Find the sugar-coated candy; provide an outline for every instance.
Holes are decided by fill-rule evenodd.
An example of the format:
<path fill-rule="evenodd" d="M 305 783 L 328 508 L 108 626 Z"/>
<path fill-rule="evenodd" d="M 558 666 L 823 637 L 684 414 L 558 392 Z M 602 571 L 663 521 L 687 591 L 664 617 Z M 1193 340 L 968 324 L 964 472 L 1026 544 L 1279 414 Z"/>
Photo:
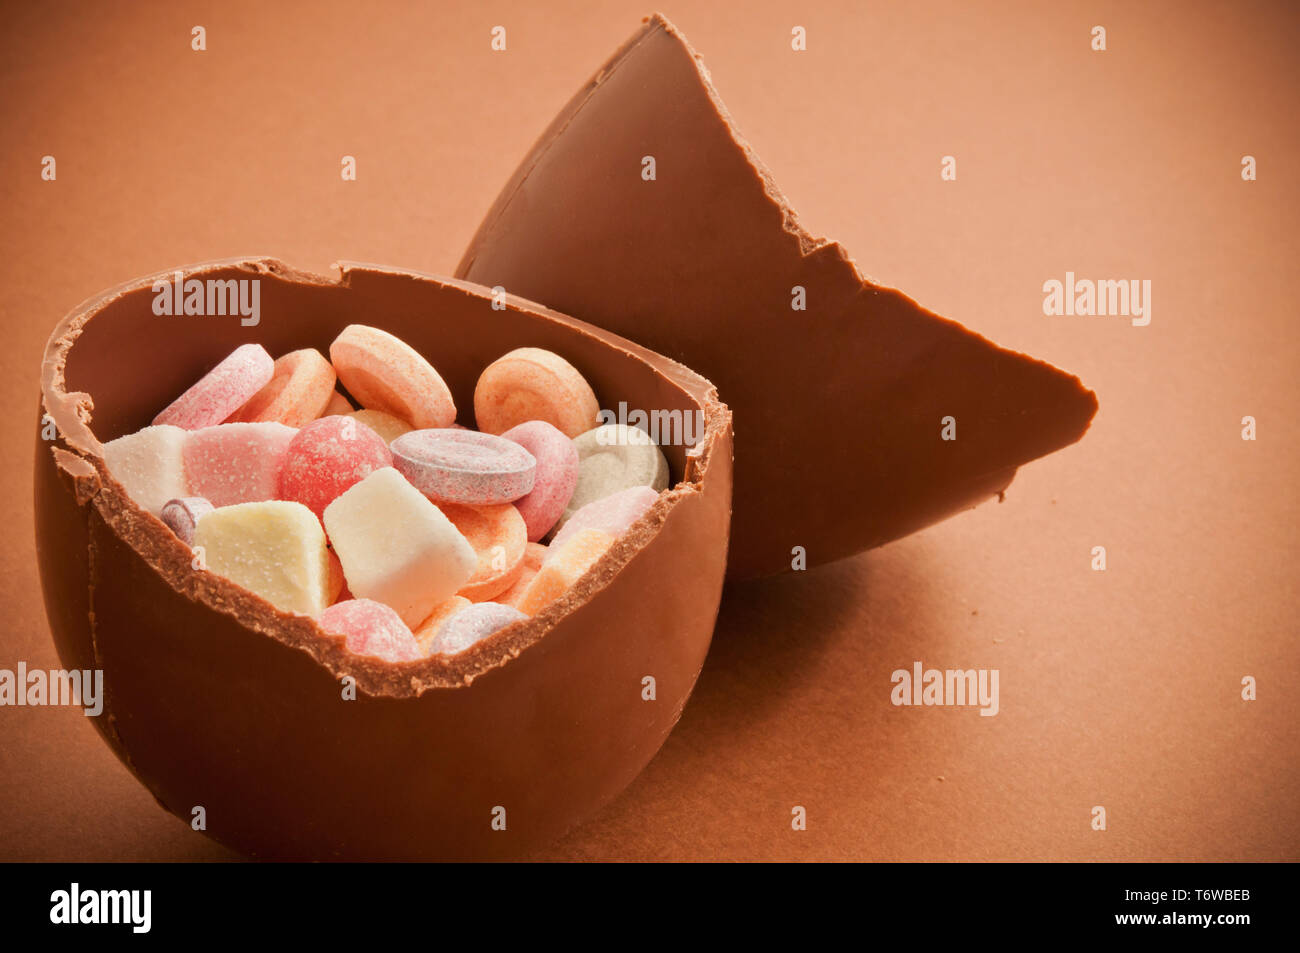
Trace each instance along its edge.
<path fill-rule="evenodd" d="M 580 460 L 577 486 L 561 519 L 561 526 L 578 510 L 592 502 L 633 486 L 646 486 L 658 491 L 667 488 L 669 475 L 668 462 L 662 451 L 644 430 L 620 424 L 607 424 L 588 431 L 574 440 Z"/>
<path fill-rule="evenodd" d="M 653 506 L 660 493 L 648 486 L 633 486 L 589 503 L 574 512 L 554 536 L 550 546 L 558 548 L 572 535 L 583 529 L 596 529 L 618 538 L 638 519 Z"/>
<path fill-rule="evenodd" d="M 244 344 L 236 349 L 154 418 L 154 425 L 170 424 L 190 431 L 222 423 L 271 381 L 274 371 L 274 361 L 264 348 L 256 344 Z"/>
<path fill-rule="evenodd" d="M 479 431 L 499 435 L 528 420 L 544 420 L 572 438 L 589 430 L 598 422 L 599 407 L 594 392 L 579 371 L 559 355 L 540 348 L 524 347 L 509 352 L 484 369 L 477 383 L 474 398 L 475 415 Z"/>
<path fill-rule="evenodd" d="M 214 509 L 199 520 L 194 539 L 195 550 L 201 550 L 205 569 L 222 576 L 256 594 L 283 611 L 317 616 L 327 607 L 329 594 L 329 561 L 325 535 L 316 516 L 299 503 L 284 501 L 263 501 L 238 504 Z"/>
<path fill-rule="evenodd" d="M 272 379 L 229 418 L 229 422 L 252 422 L 275 421 L 298 429 L 322 415 L 335 395 L 342 399 L 335 389 L 336 375 L 330 362 L 317 350 L 309 348 L 288 353 L 275 360 Z"/>
<path fill-rule="evenodd" d="M 614 542 L 612 535 L 591 528 L 579 532 L 566 541 L 563 547 L 550 547 L 540 568 L 519 600 L 517 608 L 529 615 L 534 615 L 555 601 L 586 573 Z"/>
<path fill-rule="evenodd" d="M 350 394 L 367 409 L 379 410 L 409 422 L 416 428 L 446 427 L 456 420 L 456 413 L 451 392 L 437 372 L 419 353 L 395 336 L 376 328 L 354 324 L 345 328 L 330 346 L 330 357 L 339 378 Z"/>
<path fill-rule="evenodd" d="M 540 420 L 533 420 L 518 425 L 503 433 L 502 437 L 520 445 L 536 459 L 536 468 L 533 490 L 514 502 L 527 526 L 529 540 L 535 542 L 544 537 L 558 521 L 572 496 L 577 484 L 579 465 L 579 456 L 573 441 L 551 424 Z"/>
<path fill-rule="evenodd" d="M 154 515 L 159 515 L 167 501 L 190 495 L 184 469 L 183 451 L 189 432 L 175 426 L 157 425 L 114 439 L 103 445 L 104 459 L 110 473 L 125 489 L 131 499 Z"/>
<path fill-rule="evenodd" d="M 476 603 L 491 600 L 509 588 L 519 575 L 527 542 L 526 524 L 512 503 L 478 506 L 444 503 L 438 507 L 457 528 L 476 552 L 478 561 L 476 572 L 456 593 Z"/>
<path fill-rule="evenodd" d="M 427 618 L 419 626 L 414 633 L 417 642 L 423 655 L 428 655 L 432 643 L 443 623 L 454 614 L 472 605 L 469 599 L 457 595 L 436 606 Z"/>
<path fill-rule="evenodd" d="M 332 394 L 329 402 L 323 411 L 319 416 L 346 415 L 353 413 L 355 409 L 347 398 L 336 389 Z"/>
<path fill-rule="evenodd" d="M 434 500 L 476 505 L 508 503 L 525 495 L 533 488 L 536 462 L 532 455 L 517 444 L 498 436 L 467 430 L 445 428 L 416 430 L 398 437 L 390 445 L 394 466 L 419 490 Z"/>
<path fill-rule="evenodd" d="M 453 614 L 444 621 L 430 645 L 429 654 L 456 654 L 465 650 L 486 637 L 512 623 L 527 619 L 526 615 L 514 607 L 492 602 L 480 602 Z"/>
<path fill-rule="evenodd" d="M 373 599 L 393 607 L 408 626 L 415 626 L 428 617 L 434 606 L 448 599 L 473 576 L 479 562 L 473 549 L 447 517 L 396 470 L 389 466 L 375 471 L 340 495 L 324 509 L 324 526 L 341 562 L 348 587 L 355 597 Z"/>
<path fill-rule="evenodd" d="M 326 608 L 318 620 L 319 627 L 326 632 L 345 637 L 345 647 L 354 654 L 372 656 L 395 662 L 416 660 L 423 656 L 412 632 L 392 608 L 382 603 L 367 599 L 349 599 Z"/>
<path fill-rule="evenodd" d="M 392 465 L 392 457 L 384 440 L 368 427 L 352 417 L 339 415 L 320 418 L 304 426 L 289 443 L 278 485 L 279 498 L 300 501 L 320 517 L 331 501 L 375 471 Z"/>
<path fill-rule="evenodd" d="M 385 442 L 389 444 L 398 437 L 415 429 L 405 421 L 379 410 L 364 409 L 351 412 L 350 416 L 374 430 Z"/>
<path fill-rule="evenodd" d="M 331 547 L 328 552 L 330 571 L 328 594 L 328 600 L 331 605 L 340 601 L 351 599 L 352 595 L 347 589 L 341 562 Z"/>
<path fill-rule="evenodd" d="M 539 543 L 530 542 L 526 545 L 519 574 L 510 588 L 495 598 L 496 602 L 517 607 L 530 582 L 540 569 L 548 550 L 546 546 Z"/>
<path fill-rule="evenodd" d="M 185 545 L 192 545 L 198 521 L 204 515 L 213 511 L 214 507 L 210 501 L 202 497 L 184 497 L 170 500 L 162 509 L 160 515 L 162 520 Z"/>
<path fill-rule="evenodd" d="M 205 497 L 216 507 L 278 498 L 281 474 L 289 448 L 297 430 L 277 422 L 219 424 L 191 432 L 185 444 L 183 453 L 186 477 L 191 494 Z"/>

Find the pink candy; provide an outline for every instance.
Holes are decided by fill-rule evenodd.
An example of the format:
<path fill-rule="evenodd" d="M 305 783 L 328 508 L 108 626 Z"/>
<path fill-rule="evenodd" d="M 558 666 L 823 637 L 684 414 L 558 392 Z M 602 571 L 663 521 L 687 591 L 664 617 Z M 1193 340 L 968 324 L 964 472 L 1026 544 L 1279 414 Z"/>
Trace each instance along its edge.
<path fill-rule="evenodd" d="M 281 472 L 289 448 L 297 430 L 276 422 L 221 424 L 190 433 L 182 452 L 185 473 L 190 494 L 206 498 L 215 507 L 277 499 Z"/>
<path fill-rule="evenodd" d="M 195 430 L 220 424 L 251 399 L 254 395 L 271 381 L 274 373 L 274 361 L 262 346 L 255 344 L 246 344 L 237 348 L 207 374 L 154 418 L 153 425 L 169 424 L 189 430 Z"/>
<path fill-rule="evenodd" d="M 213 511 L 214 507 L 210 501 L 201 497 L 188 497 L 170 500 L 161 510 L 161 520 L 187 545 L 192 546 L 198 521 L 205 514 Z"/>
<path fill-rule="evenodd" d="M 520 445 L 537 460 L 533 490 L 516 501 L 516 507 L 526 523 L 529 542 L 537 542 L 556 524 L 572 497 L 579 476 L 579 455 L 572 440 L 552 425 L 544 421 L 536 420 L 520 424 L 503 433 L 502 437 Z"/>
<path fill-rule="evenodd" d="M 354 418 L 340 415 L 321 418 L 303 427 L 289 445 L 279 484 L 279 498 L 304 503 L 320 518 L 328 505 L 345 491 L 375 471 L 392 465 L 392 456 L 385 442 L 374 431 Z"/>
<path fill-rule="evenodd" d="M 425 495 L 435 500 L 475 505 L 501 504 L 514 501 L 530 492 L 534 485 L 536 462 L 532 455 L 519 445 L 501 437 L 473 431 L 446 428 L 417 430 L 398 437 L 391 444 L 394 467 Z"/>
<path fill-rule="evenodd" d="M 430 645 L 430 654 L 455 654 L 463 651 L 489 635 L 514 622 L 528 619 L 527 615 L 513 607 L 493 602 L 480 602 L 456 612 L 443 623 Z"/>
<path fill-rule="evenodd" d="M 353 654 L 374 656 L 387 661 L 412 661 L 422 657 L 419 646 L 410 630 L 393 609 L 386 605 L 369 599 L 352 599 L 334 604 L 323 611 L 318 620 L 321 630 L 346 637 L 345 646 Z"/>
<path fill-rule="evenodd" d="M 652 507 L 659 494 L 653 488 L 646 486 L 635 486 L 620 491 L 586 505 L 575 512 L 556 534 L 549 547 L 553 553 L 570 537 L 585 529 L 594 529 L 616 538 L 626 531 L 633 523 Z"/>

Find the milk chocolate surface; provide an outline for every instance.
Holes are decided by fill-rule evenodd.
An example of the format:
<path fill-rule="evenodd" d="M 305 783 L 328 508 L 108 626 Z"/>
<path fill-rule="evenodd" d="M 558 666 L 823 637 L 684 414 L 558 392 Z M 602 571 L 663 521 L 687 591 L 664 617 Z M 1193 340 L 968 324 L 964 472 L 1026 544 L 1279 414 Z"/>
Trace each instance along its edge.
<path fill-rule="evenodd" d="M 725 563 L 731 466 L 729 413 L 707 381 L 682 366 L 599 329 L 517 300 L 496 311 L 489 291 L 466 283 L 371 266 L 344 265 L 341 281 L 300 273 L 272 260 L 248 258 L 185 268 L 185 278 L 260 281 L 262 321 L 252 328 L 229 316 L 160 317 L 152 312 L 152 277 L 132 282 L 84 304 L 54 329 L 42 369 L 42 409 L 57 423 L 58 441 L 36 440 L 37 553 L 48 615 L 65 666 L 103 669 L 107 704 L 95 727 L 164 807 L 186 821 L 202 805 L 209 836 L 255 857 L 287 859 L 415 859 L 508 857 L 546 843 L 617 794 L 654 755 L 677 720 L 704 661 L 719 602 Z M 453 392 L 463 423 L 472 423 L 472 388 L 482 367 L 520 345 L 552 349 L 577 366 L 598 393 L 668 410 L 704 413 L 705 434 L 697 448 L 666 447 L 674 485 L 577 585 L 538 616 L 502 630 L 457 656 L 394 664 L 351 654 L 307 617 L 285 614 L 227 579 L 192 569 L 190 551 L 157 519 L 132 502 L 102 463 L 100 443 L 146 425 L 157 408 L 241 342 L 256 341 L 275 354 L 301 347 L 325 348 L 344 326 L 361 319 L 390 331 L 430 357 Z M 345 676 L 356 681 L 356 700 L 343 699 Z M 496 810 L 503 809 L 504 830 L 492 827 Z M 654 678 L 654 698 L 645 698 L 645 678 Z"/>
<path fill-rule="evenodd" d="M 500 194 L 465 253 L 456 274 L 489 286 L 496 285 L 625 335 L 697 369 L 717 383 L 736 416 L 736 474 L 729 575 L 758 576 L 790 569 L 798 546 L 811 566 L 887 543 L 1005 491 L 1019 466 L 1080 439 L 1097 409 L 1096 397 L 1078 379 L 1041 361 L 1002 348 L 900 293 L 864 278 L 842 247 L 805 231 L 768 173 L 733 126 L 698 57 L 669 21 L 655 15 L 607 62 L 550 124 Z M 953 417 L 956 440 L 943 440 L 944 421 Z M 654 159 L 654 179 L 643 178 L 647 156 Z M 801 288 L 807 310 L 792 308 Z"/>

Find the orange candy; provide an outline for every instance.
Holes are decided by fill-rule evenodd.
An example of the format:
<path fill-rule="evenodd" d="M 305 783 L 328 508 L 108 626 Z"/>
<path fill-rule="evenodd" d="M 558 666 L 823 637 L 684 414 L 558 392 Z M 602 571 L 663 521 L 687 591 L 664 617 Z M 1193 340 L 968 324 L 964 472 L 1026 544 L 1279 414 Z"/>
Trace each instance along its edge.
<path fill-rule="evenodd" d="M 548 552 L 540 568 L 515 606 L 528 615 L 535 615 L 560 597 L 590 569 L 616 540 L 612 535 L 594 529 L 586 529 L 575 534 L 560 547 Z"/>
<path fill-rule="evenodd" d="M 341 562 L 332 548 L 328 548 L 329 574 L 328 600 L 330 605 L 343 600 L 352 598 L 351 594 L 346 592 L 346 583 Z"/>
<path fill-rule="evenodd" d="M 337 393 L 335 389 L 336 377 L 333 367 L 318 350 L 307 348 L 288 353 L 275 360 L 272 379 L 233 414 L 228 418 L 227 422 L 278 422 L 298 429 L 321 416 Z"/>
<path fill-rule="evenodd" d="M 510 588 L 495 598 L 497 602 L 518 608 L 518 603 L 529 584 L 540 569 L 543 561 L 547 554 L 547 546 L 539 543 L 529 542 L 525 550 L 519 575 Z"/>
<path fill-rule="evenodd" d="M 510 351 L 487 367 L 477 382 L 474 399 L 476 421 L 480 431 L 497 435 L 527 421 L 543 420 L 572 438 L 598 426 L 599 407 L 594 392 L 583 376 L 570 364 L 558 355 L 543 349 L 526 347 Z"/>
<path fill-rule="evenodd" d="M 367 409 L 379 410 L 408 422 L 417 429 L 447 427 L 455 421 L 456 413 L 450 390 L 432 365 L 408 344 L 389 333 L 373 327 L 353 324 L 345 328 L 330 346 L 330 357 L 338 377 L 351 395 Z"/>
<path fill-rule="evenodd" d="M 353 406 L 347 398 L 340 392 L 336 389 L 333 393 L 328 403 L 320 415 L 321 416 L 346 415 L 351 414 L 354 410 Z"/>
<path fill-rule="evenodd" d="M 350 412 L 346 414 L 359 421 L 374 430 L 387 444 L 413 429 L 408 423 L 385 412 L 371 409 L 364 409 Z"/>
<path fill-rule="evenodd" d="M 468 607 L 472 604 L 470 600 L 460 595 L 456 595 L 436 606 L 428 618 L 415 630 L 414 635 L 423 655 L 428 655 L 431 645 L 443 622 L 459 611 Z"/>
<path fill-rule="evenodd" d="M 438 507 L 463 535 L 477 554 L 479 567 L 471 578 L 456 594 L 475 602 L 488 601 L 510 588 L 523 568 L 523 559 L 527 543 L 527 526 L 512 503 L 476 506 L 439 502 Z"/>

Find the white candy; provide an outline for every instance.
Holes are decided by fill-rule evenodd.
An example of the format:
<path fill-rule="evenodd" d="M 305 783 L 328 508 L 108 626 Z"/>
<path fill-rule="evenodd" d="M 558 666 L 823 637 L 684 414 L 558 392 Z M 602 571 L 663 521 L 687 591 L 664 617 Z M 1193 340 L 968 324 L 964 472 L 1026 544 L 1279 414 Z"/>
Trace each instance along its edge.
<path fill-rule="evenodd" d="M 393 467 L 379 468 L 332 501 L 324 510 L 324 523 L 352 594 L 358 598 L 368 598 L 391 606 L 412 629 L 428 617 L 434 607 L 452 597 L 475 573 L 479 560 L 473 548 L 450 520 Z"/>
<path fill-rule="evenodd" d="M 592 429 L 573 439 L 579 455 L 579 474 L 576 488 L 557 527 L 561 527 L 578 510 L 590 503 L 631 487 L 646 486 L 660 492 L 668 487 L 669 469 L 666 457 L 644 430 L 620 424 L 608 424 Z"/>
<path fill-rule="evenodd" d="M 168 501 L 190 495 L 183 466 L 183 448 L 189 431 L 170 425 L 149 426 L 137 432 L 120 437 L 104 444 L 104 459 L 112 476 L 123 485 L 133 501 L 157 516 Z"/>
<path fill-rule="evenodd" d="M 202 516 L 195 531 L 194 544 L 196 553 L 201 549 L 206 570 L 221 575 L 256 594 L 283 611 L 318 616 L 329 605 L 329 561 L 325 535 L 316 516 L 304 504 L 288 501 L 266 501 L 239 504 L 218 508 Z"/>

